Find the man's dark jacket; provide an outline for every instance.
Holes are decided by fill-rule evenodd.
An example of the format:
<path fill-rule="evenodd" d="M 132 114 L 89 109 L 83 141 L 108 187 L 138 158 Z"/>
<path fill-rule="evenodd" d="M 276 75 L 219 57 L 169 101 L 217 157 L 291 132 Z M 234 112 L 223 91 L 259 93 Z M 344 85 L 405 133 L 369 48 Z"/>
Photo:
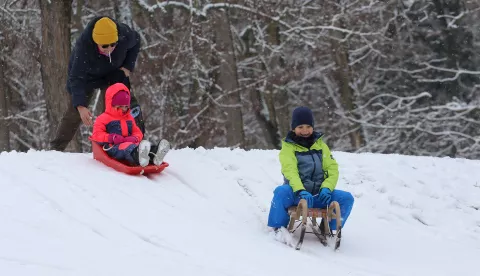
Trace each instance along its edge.
<path fill-rule="evenodd" d="M 81 106 L 87 107 L 86 96 L 86 91 L 96 88 L 102 88 L 110 84 L 111 80 L 106 79 L 110 76 L 119 74 L 119 68 L 123 67 L 133 72 L 138 54 L 140 49 L 140 37 L 138 33 L 125 24 L 116 22 L 112 19 L 116 24 L 118 32 L 118 43 L 111 55 L 111 59 L 107 56 L 100 53 L 96 43 L 93 41 L 92 34 L 95 23 L 102 17 L 97 17 L 90 22 L 77 40 L 69 61 L 67 85 L 67 90 L 72 96 L 72 102 L 74 107 Z"/>

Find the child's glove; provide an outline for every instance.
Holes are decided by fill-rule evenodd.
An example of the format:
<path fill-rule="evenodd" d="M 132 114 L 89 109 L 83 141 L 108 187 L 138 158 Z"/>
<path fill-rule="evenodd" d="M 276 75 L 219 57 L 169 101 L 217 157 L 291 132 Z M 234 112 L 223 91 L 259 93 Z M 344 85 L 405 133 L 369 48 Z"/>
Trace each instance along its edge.
<path fill-rule="evenodd" d="M 129 136 L 124 138 L 124 142 L 138 143 L 136 142 L 138 142 L 138 138 L 134 136 Z"/>
<path fill-rule="evenodd" d="M 331 201 L 331 192 L 329 188 L 322 188 L 319 195 L 320 202 L 324 205 L 329 205 Z"/>
<path fill-rule="evenodd" d="M 108 135 L 108 142 L 111 144 L 118 144 L 123 143 L 125 138 L 122 136 L 117 134 L 113 134 L 113 133 Z"/>
<path fill-rule="evenodd" d="M 313 207 L 313 203 L 314 199 L 312 195 L 307 191 L 303 190 L 299 192 L 298 195 L 301 199 L 305 199 L 307 202 L 308 209 Z"/>

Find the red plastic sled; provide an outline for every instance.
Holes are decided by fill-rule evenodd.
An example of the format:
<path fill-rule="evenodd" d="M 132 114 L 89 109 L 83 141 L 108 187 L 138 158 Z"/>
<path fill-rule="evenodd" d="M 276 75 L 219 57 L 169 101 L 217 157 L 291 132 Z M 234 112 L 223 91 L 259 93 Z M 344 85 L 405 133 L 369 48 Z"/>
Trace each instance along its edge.
<path fill-rule="evenodd" d="M 116 170 L 130 175 L 144 175 L 158 173 L 162 172 L 165 168 L 169 166 L 169 164 L 165 162 L 157 166 L 152 164 L 145 167 L 137 166 L 131 166 L 127 164 L 112 158 L 106 153 L 100 145 L 93 141 L 92 142 L 92 150 L 94 159 L 95 159 Z"/>

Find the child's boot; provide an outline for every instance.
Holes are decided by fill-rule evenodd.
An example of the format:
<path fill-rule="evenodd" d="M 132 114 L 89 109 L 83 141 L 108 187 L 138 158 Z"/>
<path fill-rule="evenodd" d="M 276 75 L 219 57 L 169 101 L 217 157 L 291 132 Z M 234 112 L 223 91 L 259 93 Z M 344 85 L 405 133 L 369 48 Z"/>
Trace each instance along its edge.
<path fill-rule="evenodd" d="M 156 165 L 158 165 L 162 164 L 164 158 L 170 149 L 170 144 L 167 140 L 163 139 L 156 145 L 151 146 L 150 153 L 151 158 L 152 162 Z"/>

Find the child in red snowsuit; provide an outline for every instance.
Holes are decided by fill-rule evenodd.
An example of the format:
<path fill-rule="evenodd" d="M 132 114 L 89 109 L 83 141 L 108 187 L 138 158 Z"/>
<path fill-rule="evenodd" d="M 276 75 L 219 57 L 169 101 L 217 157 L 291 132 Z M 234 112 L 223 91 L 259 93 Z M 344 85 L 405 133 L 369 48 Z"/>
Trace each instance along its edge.
<path fill-rule="evenodd" d="M 120 161 L 125 161 L 134 166 L 139 165 L 144 167 L 151 163 L 158 165 L 162 163 L 163 159 L 170 148 L 169 142 L 165 140 L 161 140 L 159 144 L 152 146 L 150 142 L 143 139 L 143 135 L 139 127 L 136 125 L 135 120 L 129 111 L 130 101 L 130 90 L 122 83 L 116 83 L 107 88 L 105 95 L 105 112 L 98 116 L 94 123 L 92 136 L 90 138 L 101 145 L 108 155 Z"/>

